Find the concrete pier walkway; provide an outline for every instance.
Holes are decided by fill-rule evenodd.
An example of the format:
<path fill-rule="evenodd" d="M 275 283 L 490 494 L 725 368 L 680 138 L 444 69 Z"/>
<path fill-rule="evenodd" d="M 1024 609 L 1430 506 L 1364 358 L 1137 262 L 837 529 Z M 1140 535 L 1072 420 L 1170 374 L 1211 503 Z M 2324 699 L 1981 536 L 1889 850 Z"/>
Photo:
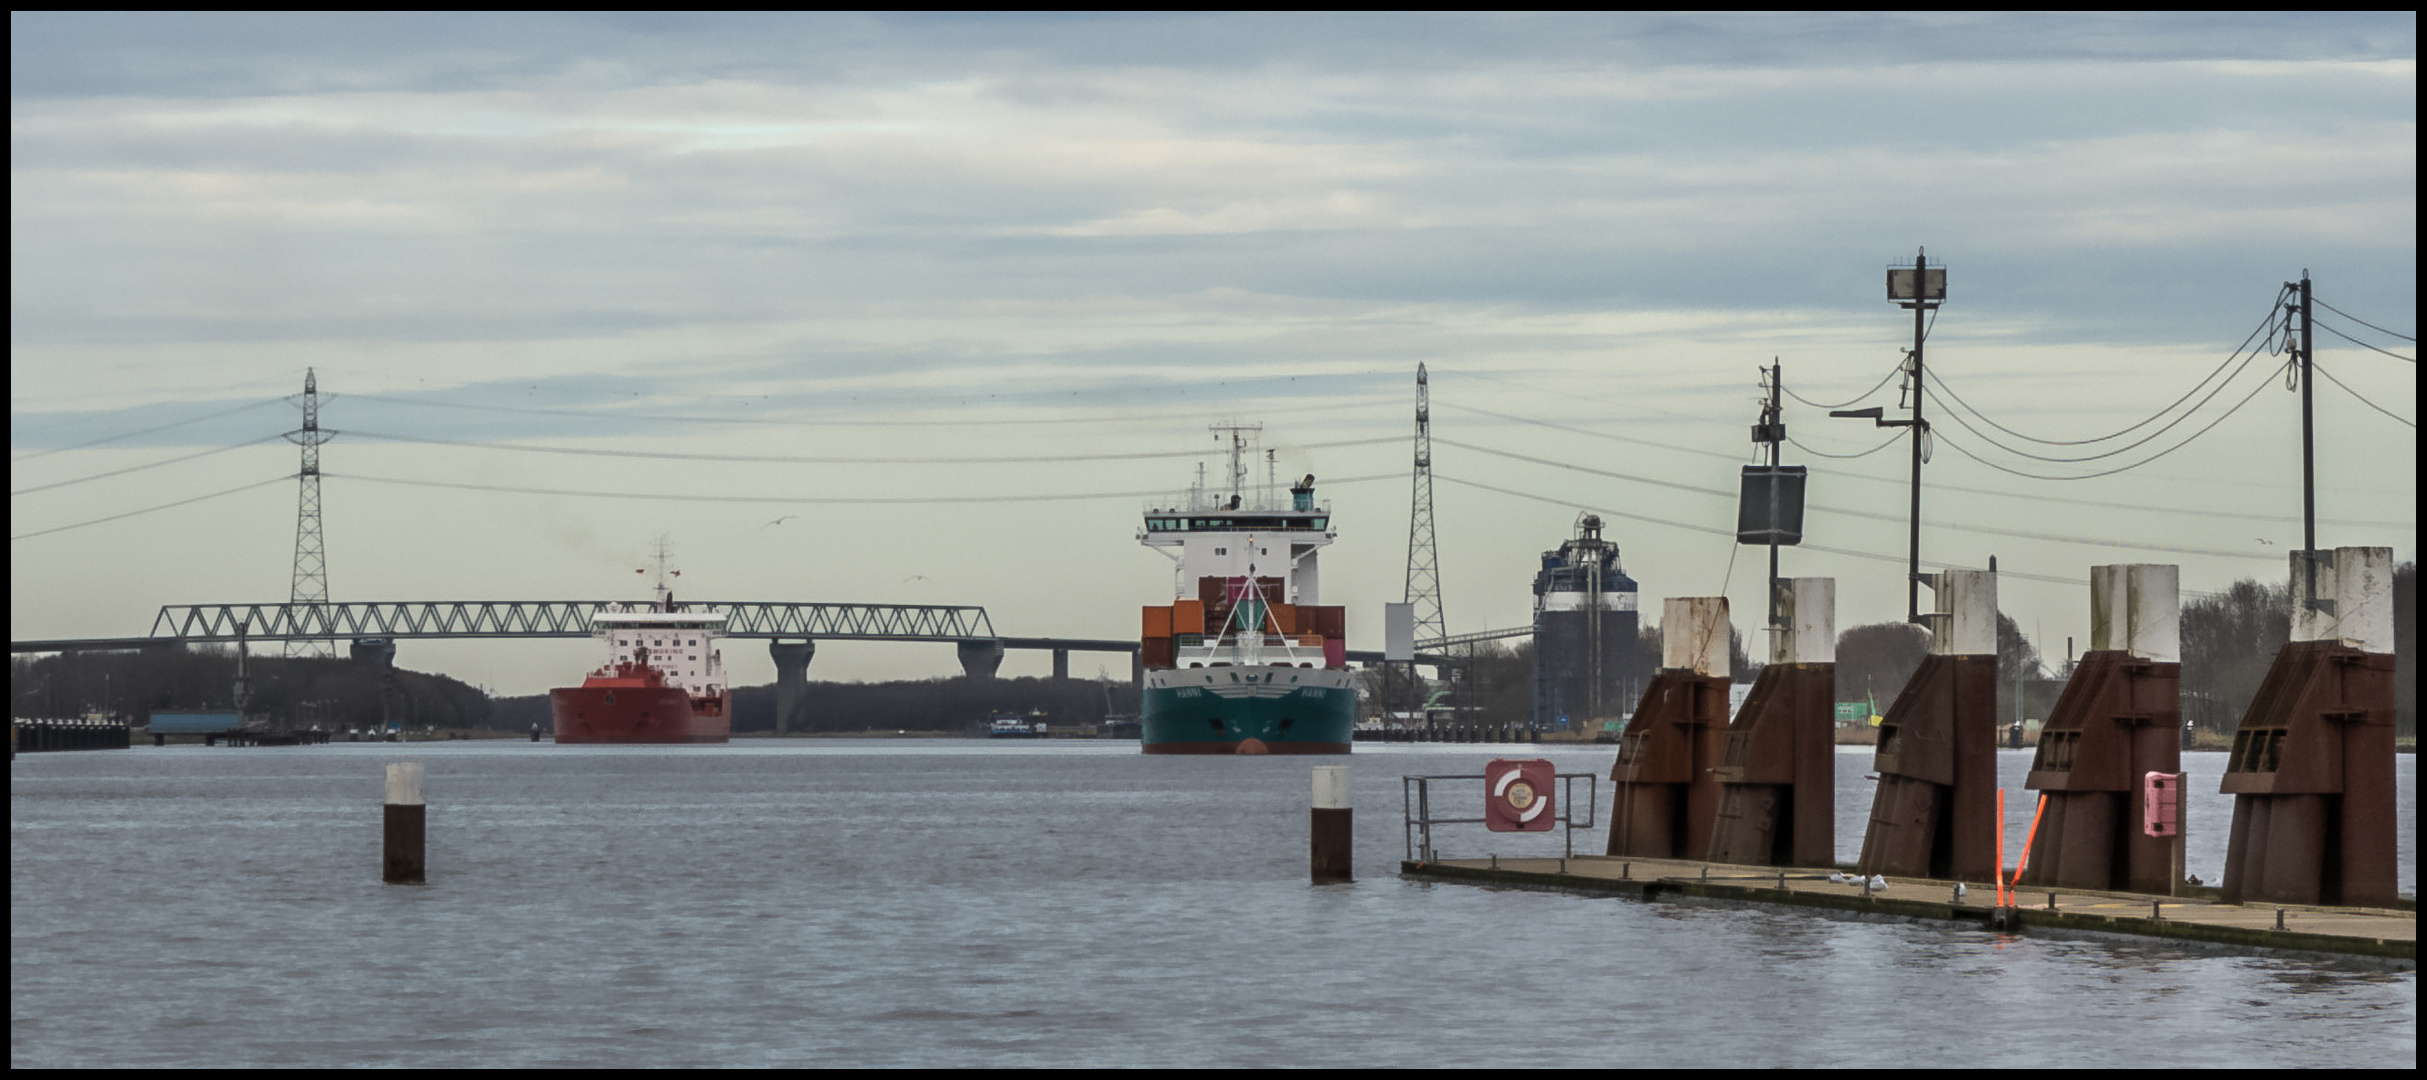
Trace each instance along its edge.
<path fill-rule="evenodd" d="M 1967 882 L 1965 897 L 1956 899 L 1954 881 L 1890 877 L 1884 890 L 1870 890 L 1858 883 L 1832 883 L 1829 871 L 1597 856 L 1404 861 L 1402 876 L 1420 880 L 1567 890 L 1654 900 L 1693 898 L 1715 901 L 1781 905 L 1905 918 L 1968 922 L 2016 933 L 2044 929 L 2159 938 L 2253 950 L 2302 952 L 2367 957 L 2412 969 L 2416 958 L 2416 910 L 2262 904 L 2228 905 L 2203 896 L 2171 897 L 2065 889 L 2027 888 L 2012 897 L 2014 905 L 2001 919 L 1991 885 Z"/>

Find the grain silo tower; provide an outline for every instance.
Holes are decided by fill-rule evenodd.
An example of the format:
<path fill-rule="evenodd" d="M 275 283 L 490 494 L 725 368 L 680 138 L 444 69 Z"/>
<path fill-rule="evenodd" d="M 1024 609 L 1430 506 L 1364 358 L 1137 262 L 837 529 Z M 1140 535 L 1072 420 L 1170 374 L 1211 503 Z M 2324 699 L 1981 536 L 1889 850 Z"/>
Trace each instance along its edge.
<path fill-rule="evenodd" d="M 1602 538 L 1600 517 L 1585 513 L 1578 520 L 1576 537 L 1545 553 L 1534 586 L 1534 723 L 1540 727 L 1556 727 L 1561 716 L 1569 720 L 1571 730 L 1600 731 L 1600 721 L 1629 716 L 1642 682 L 1638 666 L 1638 584 L 1621 570 L 1618 547 Z"/>

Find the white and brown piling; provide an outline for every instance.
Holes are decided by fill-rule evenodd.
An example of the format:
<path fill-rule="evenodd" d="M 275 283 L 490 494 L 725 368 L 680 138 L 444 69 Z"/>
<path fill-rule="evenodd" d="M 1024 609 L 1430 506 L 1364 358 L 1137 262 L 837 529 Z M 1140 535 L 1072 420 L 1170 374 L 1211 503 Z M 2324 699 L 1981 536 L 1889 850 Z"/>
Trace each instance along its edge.
<path fill-rule="evenodd" d="M 383 879 L 388 884 L 424 884 L 426 811 L 422 791 L 423 765 L 417 762 L 387 764 L 386 769 L 386 790 L 384 812 Z"/>
<path fill-rule="evenodd" d="M 1349 804 L 1348 768 L 1344 766 L 1319 766 L 1312 769 L 1312 799 L 1310 845 L 1311 880 L 1317 884 L 1352 881 L 1353 811 Z"/>

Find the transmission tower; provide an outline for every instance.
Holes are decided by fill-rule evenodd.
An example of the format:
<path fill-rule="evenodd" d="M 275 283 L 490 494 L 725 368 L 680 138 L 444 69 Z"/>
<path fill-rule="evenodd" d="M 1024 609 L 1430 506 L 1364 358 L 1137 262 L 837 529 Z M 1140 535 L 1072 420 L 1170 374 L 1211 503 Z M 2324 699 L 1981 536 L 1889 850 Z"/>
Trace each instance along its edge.
<path fill-rule="evenodd" d="M 1438 575 L 1430 461 L 1429 395 L 1425 365 L 1419 363 L 1415 419 L 1415 445 L 1411 526 L 1404 602 L 1413 605 L 1416 641 L 1437 640 L 1447 637 Z"/>
<path fill-rule="evenodd" d="M 326 627 L 325 606 L 329 600 L 321 513 L 319 447 L 335 433 L 321 431 L 318 420 L 319 403 L 314 370 L 308 368 L 305 388 L 299 402 L 303 412 L 302 427 L 285 435 L 301 447 L 299 506 L 290 602 L 318 606 L 316 610 L 298 613 L 299 625 Z M 333 658 L 335 654 L 333 639 L 289 639 L 284 650 L 287 657 Z"/>

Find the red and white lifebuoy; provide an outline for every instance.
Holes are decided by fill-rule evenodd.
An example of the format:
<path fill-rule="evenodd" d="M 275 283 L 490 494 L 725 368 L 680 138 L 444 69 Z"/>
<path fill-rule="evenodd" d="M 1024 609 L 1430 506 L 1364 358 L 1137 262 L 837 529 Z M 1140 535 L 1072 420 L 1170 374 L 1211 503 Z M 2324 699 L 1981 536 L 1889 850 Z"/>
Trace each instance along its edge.
<path fill-rule="evenodd" d="M 1557 771 L 1551 761 L 1540 759 L 1495 759 L 1486 765 L 1486 826 L 1493 831 L 1547 831 L 1556 823 L 1554 792 Z"/>

